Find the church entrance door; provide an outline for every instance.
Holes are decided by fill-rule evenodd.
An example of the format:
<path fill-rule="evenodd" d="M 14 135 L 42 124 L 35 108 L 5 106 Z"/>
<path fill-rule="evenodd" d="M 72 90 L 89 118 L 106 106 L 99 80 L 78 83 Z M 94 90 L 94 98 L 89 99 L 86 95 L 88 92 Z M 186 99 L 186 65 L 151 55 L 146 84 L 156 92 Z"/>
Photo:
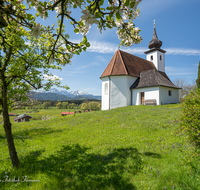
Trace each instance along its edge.
<path fill-rule="evenodd" d="M 144 105 L 144 92 L 141 92 L 141 105 Z"/>

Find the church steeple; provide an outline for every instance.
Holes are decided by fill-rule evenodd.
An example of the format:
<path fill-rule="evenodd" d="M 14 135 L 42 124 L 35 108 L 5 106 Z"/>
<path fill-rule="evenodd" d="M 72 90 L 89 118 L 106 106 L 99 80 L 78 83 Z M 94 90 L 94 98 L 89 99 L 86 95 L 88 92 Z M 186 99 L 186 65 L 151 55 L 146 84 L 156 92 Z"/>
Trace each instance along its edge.
<path fill-rule="evenodd" d="M 163 46 L 162 45 L 162 41 L 159 40 L 156 32 L 155 23 L 155 19 L 154 22 L 154 28 L 152 40 L 149 42 L 148 47 L 151 50 L 149 50 L 145 52 L 143 52 L 147 55 L 146 59 L 149 61 L 153 62 L 158 71 L 166 72 L 165 71 L 165 67 L 164 54 L 167 52 L 159 47 Z"/>
<path fill-rule="evenodd" d="M 157 36 L 155 25 L 155 22 L 154 24 L 154 30 L 152 39 L 149 43 L 148 45 L 149 49 L 156 48 L 160 48 L 162 45 L 162 41 L 159 40 Z"/>

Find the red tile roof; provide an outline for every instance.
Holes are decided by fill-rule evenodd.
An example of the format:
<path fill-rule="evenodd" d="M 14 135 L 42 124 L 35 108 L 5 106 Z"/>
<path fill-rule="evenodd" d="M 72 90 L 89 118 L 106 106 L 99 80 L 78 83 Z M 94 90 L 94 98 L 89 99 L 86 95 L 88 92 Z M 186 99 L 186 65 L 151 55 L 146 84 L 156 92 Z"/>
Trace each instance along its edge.
<path fill-rule="evenodd" d="M 74 112 L 61 112 L 61 115 L 67 115 L 74 114 Z"/>
<path fill-rule="evenodd" d="M 127 75 L 139 77 L 140 73 L 141 72 L 153 69 L 157 69 L 156 68 L 153 63 L 144 59 L 131 54 L 125 52 L 120 50 L 117 50 L 110 62 L 104 71 L 100 78 L 108 76 L 123 75 Z"/>

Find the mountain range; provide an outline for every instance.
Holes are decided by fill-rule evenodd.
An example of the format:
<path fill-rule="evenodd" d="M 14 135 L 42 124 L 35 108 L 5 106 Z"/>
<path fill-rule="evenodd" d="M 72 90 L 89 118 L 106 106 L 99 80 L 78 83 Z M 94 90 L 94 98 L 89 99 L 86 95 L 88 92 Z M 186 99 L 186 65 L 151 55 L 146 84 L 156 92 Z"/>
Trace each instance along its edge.
<path fill-rule="evenodd" d="M 101 100 L 101 96 L 96 96 L 83 91 L 77 90 L 69 92 L 66 90 L 59 90 L 55 88 L 53 88 L 48 91 L 44 91 L 36 92 L 38 91 L 32 92 L 32 96 L 34 99 L 43 100 L 51 100 L 56 101 L 61 100 L 59 101 L 73 100 L 77 100 L 92 99 Z"/>

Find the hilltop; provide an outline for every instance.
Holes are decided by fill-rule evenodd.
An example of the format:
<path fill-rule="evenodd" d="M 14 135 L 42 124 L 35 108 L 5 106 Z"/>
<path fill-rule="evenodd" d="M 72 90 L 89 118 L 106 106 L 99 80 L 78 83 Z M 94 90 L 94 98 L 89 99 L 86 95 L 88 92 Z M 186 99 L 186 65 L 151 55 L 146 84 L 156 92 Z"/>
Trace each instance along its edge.
<path fill-rule="evenodd" d="M 18 154 L 21 162 L 21 167 L 18 171 L 14 171 L 11 167 L 3 127 L 0 128 L 0 144 L 1 154 L 0 161 L 1 165 L 0 172 L 0 179 L 4 179 L 5 173 L 11 177 L 19 176 L 21 180 L 24 175 L 33 180 L 40 180 L 36 183 L 0 183 L 0 189 L 52 189 L 68 189 L 72 190 L 79 189 L 114 189 L 119 190 L 124 189 L 147 190 L 176 189 L 185 190 L 187 189 L 198 190 L 200 186 L 199 176 L 200 166 L 198 157 L 190 159 L 194 152 L 194 147 L 188 142 L 184 133 L 180 132 L 180 125 L 181 107 L 179 103 L 174 105 L 152 106 L 131 106 L 105 111 L 100 111 L 84 113 L 63 117 L 59 116 L 61 111 L 57 109 L 41 110 L 36 113 L 28 113 L 35 119 L 26 123 L 13 123 L 13 132 Z M 49 115 L 50 120 L 41 120 L 43 115 Z M 15 110 L 20 114 L 24 112 L 23 110 Z"/>

